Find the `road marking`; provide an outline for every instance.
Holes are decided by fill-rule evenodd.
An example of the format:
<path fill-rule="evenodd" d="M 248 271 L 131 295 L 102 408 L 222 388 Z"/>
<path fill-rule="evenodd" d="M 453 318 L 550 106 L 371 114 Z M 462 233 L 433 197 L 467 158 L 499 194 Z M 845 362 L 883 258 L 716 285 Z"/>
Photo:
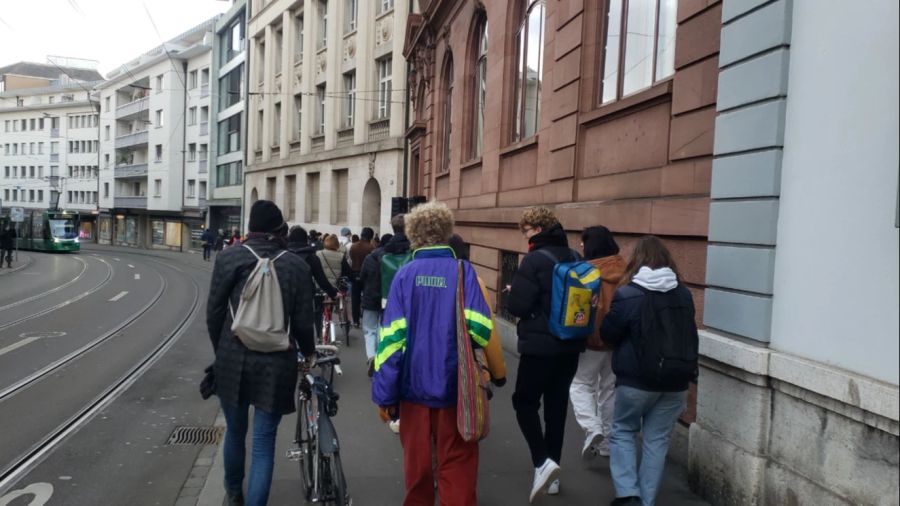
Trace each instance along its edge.
<path fill-rule="evenodd" d="M 141 279 L 141 275 L 139 273 L 135 273 L 134 275 L 134 279 L 136 280 L 140 280 Z"/>
<path fill-rule="evenodd" d="M 108 300 L 111 302 L 116 302 L 129 293 L 128 291 L 123 291 L 118 294 L 110 299 Z"/>
<path fill-rule="evenodd" d="M 22 489 L 16 490 L 0 498 L 0 506 L 5 506 L 11 503 L 19 497 L 30 495 L 33 497 L 27 506 L 44 506 L 53 495 L 54 487 L 49 483 L 34 483 Z"/>
<path fill-rule="evenodd" d="M 121 260 L 118 258 L 113 258 L 115 262 L 116 261 L 118 262 Z"/>
<path fill-rule="evenodd" d="M 128 264 L 129 269 L 130 268 L 134 268 L 134 265 L 130 264 Z"/>
<path fill-rule="evenodd" d="M 33 336 L 24 339 L 18 342 L 1 349 L 0 350 L 0 356 L 13 351 L 19 348 L 27 345 L 41 338 L 43 336 Z"/>

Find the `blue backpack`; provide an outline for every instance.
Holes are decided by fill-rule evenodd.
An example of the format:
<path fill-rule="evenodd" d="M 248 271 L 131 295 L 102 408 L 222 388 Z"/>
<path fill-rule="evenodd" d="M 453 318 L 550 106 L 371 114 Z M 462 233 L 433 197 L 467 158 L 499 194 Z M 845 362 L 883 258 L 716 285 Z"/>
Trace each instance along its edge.
<path fill-rule="evenodd" d="M 564 262 L 545 249 L 537 250 L 555 263 L 552 274 L 550 312 L 548 319 L 550 333 L 562 340 L 583 339 L 592 333 L 596 312 L 591 300 L 598 292 L 601 282 L 600 272 L 596 267 L 581 258 L 577 252 L 572 251 L 573 260 Z"/>

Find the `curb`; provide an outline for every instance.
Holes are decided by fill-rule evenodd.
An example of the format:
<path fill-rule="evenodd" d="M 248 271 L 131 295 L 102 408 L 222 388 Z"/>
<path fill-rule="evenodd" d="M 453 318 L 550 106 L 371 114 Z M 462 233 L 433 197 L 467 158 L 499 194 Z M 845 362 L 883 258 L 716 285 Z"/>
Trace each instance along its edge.
<path fill-rule="evenodd" d="M 224 478 L 224 465 L 223 452 L 219 451 L 221 445 L 205 445 L 198 456 L 188 478 L 185 482 L 176 501 L 174 506 L 221 506 L 225 501 Z M 214 427 L 225 427 L 225 418 L 220 410 L 214 423 Z"/>

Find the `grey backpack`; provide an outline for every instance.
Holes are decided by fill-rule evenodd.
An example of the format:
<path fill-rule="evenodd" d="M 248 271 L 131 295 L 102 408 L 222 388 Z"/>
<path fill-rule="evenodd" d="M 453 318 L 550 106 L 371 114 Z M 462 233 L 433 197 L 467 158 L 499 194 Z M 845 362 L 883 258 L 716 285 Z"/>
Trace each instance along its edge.
<path fill-rule="evenodd" d="M 283 251 L 273 258 L 263 258 L 258 255 L 247 245 L 242 245 L 256 257 L 257 261 L 242 290 L 236 313 L 229 302 L 233 322 L 231 330 L 249 350 L 260 352 L 275 352 L 289 350 L 290 344 L 287 321 L 285 317 L 282 295 L 275 267 L 275 261 L 287 252 Z"/>

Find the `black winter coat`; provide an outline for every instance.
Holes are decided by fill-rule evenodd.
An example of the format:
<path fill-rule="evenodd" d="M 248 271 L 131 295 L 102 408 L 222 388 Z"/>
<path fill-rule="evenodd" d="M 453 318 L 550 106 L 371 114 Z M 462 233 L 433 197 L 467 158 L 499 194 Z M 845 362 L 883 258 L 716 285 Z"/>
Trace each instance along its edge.
<path fill-rule="evenodd" d="M 330 298 L 334 299 L 337 295 L 337 289 L 329 282 L 324 270 L 320 259 L 316 254 L 317 249 L 314 245 L 295 243 L 288 243 L 288 250 L 303 259 L 309 267 L 312 278 L 321 290 L 327 293 Z"/>
<path fill-rule="evenodd" d="M 640 372 L 640 367 L 636 349 L 636 341 L 641 337 L 641 314 L 645 293 L 632 282 L 617 289 L 608 312 L 601 323 L 600 332 L 603 337 L 604 342 L 615 348 L 613 356 L 613 370 L 616 376 L 617 385 L 630 387 L 646 391 L 661 392 L 680 392 L 688 389 L 688 382 L 681 383 L 665 384 L 643 378 Z M 694 308 L 691 292 L 680 283 L 674 290 L 676 295 L 685 303 Z"/>
<path fill-rule="evenodd" d="M 561 261 L 572 258 L 573 252 L 569 249 L 567 238 L 564 231 L 560 225 L 554 225 L 529 239 L 530 251 L 523 259 L 513 279 L 507 302 L 507 308 L 509 312 L 520 319 L 517 326 L 518 342 L 518 352 L 523 355 L 563 355 L 583 352 L 586 347 L 586 340 L 582 339 L 562 340 L 551 334 L 548 325 L 548 316 L 550 312 L 552 273 L 555 262 L 537 250 L 546 249 Z"/>
<path fill-rule="evenodd" d="M 0 249 L 5 250 L 12 250 L 15 246 L 14 242 L 16 238 L 16 233 L 15 229 L 11 229 L 0 231 Z"/>
<path fill-rule="evenodd" d="M 402 254 L 410 252 L 410 243 L 404 233 L 398 233 L 387 244 L 374 250 L 365 258 L 359 275 L 359 279 L 363 286 L 361 297 L 360 307 L 365 310 L 382 311 L 381 283 L 381 275 L 380 266 L 381 258 L 386 254 Z"/>
<path fill-rule="evenodd" d="M 236 309 L 245 282 L 256 263 L 256 259 L 250 251 L 243 247 L 225 249 L 216 258 L 207 305 L 207 328 L 216 356 L 214 366 L 217 394 L 223 403 L 233 406 L 245 402 L 272 414 L 286 414 L 294 411 L 294 396 L 297 383 L 297 346 L 305 356 L 315 353 L 313 326 L 312 281 L 308 265 L 296 256 L 288 253 L 274 262 L 284 302 L 284 313 L 290 322 L 289 332 L 293 342 L 291 349 L 283 352 L 261 353 L 248 350 L 231 331 L 232 318 L 228 302 Z M 245 242 L 260 256 L 271 257 L 281 251 L 281 246 L 263 239 L 250 239 Z"/>

